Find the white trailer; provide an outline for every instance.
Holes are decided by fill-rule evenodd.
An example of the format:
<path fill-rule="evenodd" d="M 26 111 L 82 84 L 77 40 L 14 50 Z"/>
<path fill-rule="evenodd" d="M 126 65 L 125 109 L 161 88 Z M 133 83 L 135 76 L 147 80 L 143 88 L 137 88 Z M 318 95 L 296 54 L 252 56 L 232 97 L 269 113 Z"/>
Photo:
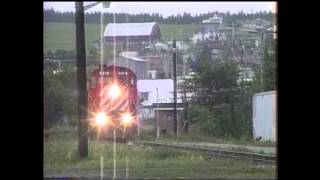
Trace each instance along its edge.
<path fill-rule="evenodd" d="M 258 138 L 262 138 L 262 140 L 270 140 L 274 142 L 275 142 L 277 137 L 276 138 L 277 130 L 276 132 L 277 125 L 276 127 L 277 121 L 277 116 L 276 95 L 276 91 L 268 91 L 270 92 L 266 92 L 255 94 L 253 98 L 253 135 L 255 139 Z"/>

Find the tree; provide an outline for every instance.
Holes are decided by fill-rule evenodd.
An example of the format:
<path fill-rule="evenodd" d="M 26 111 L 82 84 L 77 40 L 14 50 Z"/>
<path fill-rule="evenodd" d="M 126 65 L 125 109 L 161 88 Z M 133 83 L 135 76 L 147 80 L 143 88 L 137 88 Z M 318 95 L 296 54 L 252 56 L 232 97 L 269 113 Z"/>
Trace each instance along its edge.
<path fill-rule="evenodd" d="M 272 91 L 277 89 L 276 84 L 276 70 L 275 51 L 274 40 L 270 41 L 266 41 L 266 45 L 264 49 L 264 56 L 262 64 L 264 64 L 258 68 L 254 70 L 255 74 L 255 78 L 254 78 L 252 86 L 254 93 L 262 92 L 267 91 Z M 261 72 L 263 72 L 262 75 L 263 76 L 261 79 Z M 261 89 L 261 85 L 262 87 L 264 89 Z M 262 84 L 261 82 L 262 79 Z"/>
<path fill-rule="evenodd" d="M 275 53 L 274 46 L 274 42 L 272 42 L 265 48 L 264 64 L 263 68 L 264 68 L 263 72 L 264 80 L 264 91 L 271 91 L 276 90 L 276 67 L 275 58 L 274 51 Z"/>
<path fill-rule="evenodd" d="M 76 103 L 75 94 L 76 90 L 75 77 L 75 73 L 72 69 L 72 66 L 63 66 L 62 72 L 54 74 L 53 71 L 57 68 L 54 66 L 49 66 L 46 71 L 44 75 L 44 92 L 45 114 L 45 124 L 46 128 L 49 128 L 56 124 L 61 123 L 62 116 L 66 116 L 72 120 L 75 115 L 76 111 Z"/>
<path fill-rule="evenodd" d="M 250 99 L 248 94 L 243 101 L 243 96 L 241 96 L 240 90 L 237 81 L 239 78 L 239 71 L 238 66 L 236 63 L 229 61 L 215 61 L 211 58 L 210 49 L 205 45 L 199 54 L 197 60 L 194 64 L 194 70 L 196 73 L 191 79 L 186 81 L 186 88 L 192 91 L 194 95 L 191 104 L 195 105 L 189 109 L 190 114 L 188 120 L 191 123 L 199 125 L 199 128 L 203 131 L 211 135 L 227 137 L 241 138 L 239 137 L 247 136 L 250 131 L 250 124 L 251 120 L 249 116 L 250 114 L 249 104 L 246 100 Z"/>

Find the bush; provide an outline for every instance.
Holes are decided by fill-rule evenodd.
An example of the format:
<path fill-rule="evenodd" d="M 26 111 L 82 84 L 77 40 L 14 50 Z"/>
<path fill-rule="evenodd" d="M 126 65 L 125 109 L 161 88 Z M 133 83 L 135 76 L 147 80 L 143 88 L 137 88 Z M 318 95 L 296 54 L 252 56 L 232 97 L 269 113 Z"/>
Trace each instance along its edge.
<path fill-rule="evenodd" d="M 64 67 L 62 72 L 55 74 L 53 72 L 54 68 L 49 66 L 44 75 L 44 100 L 45 110 L 44 108 L 45 114 L 45 128 L 49 128 L 57 124 L 64 124 L 63 119 L 66 118 L 70 121 L 76 113 L 76 98 L 75 94 L 76 90 L 76 78 L 75 73 L 72 69 L 72 67 Z"/>
<path fill-rule="evenodd" d="M 247 107 L 245 107 L 241 104 L 236 104 L 233 108 L 229 105 L 225 105 L 221 108 L 213 111 L 206 106 L 202 106 L 196 105 L 193 106 L 188 109 L 188 120 L 191 126 L 203 133 L 207 135 L 212 136 L 224 138 L 234 138 L 244 140 L 250 139 L 250 120 L 246 110 L 243 109 Z"/>

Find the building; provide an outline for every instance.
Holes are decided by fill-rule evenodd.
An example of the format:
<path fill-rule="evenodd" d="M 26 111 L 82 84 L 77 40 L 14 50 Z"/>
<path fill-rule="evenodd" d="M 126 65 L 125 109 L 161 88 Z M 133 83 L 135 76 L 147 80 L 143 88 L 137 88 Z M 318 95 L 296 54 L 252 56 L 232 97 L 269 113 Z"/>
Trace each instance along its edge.
<path fill-rule="evenodd" d="M 140 96 L 143 100 L 141 104 L 142 108 L 142 110 L 141 110 L 143 119 L 150 119 L 155 117 L 155 115 L 152 109 L 152 104 L 155 103 L 172 103 L 173 101 L 173 80 L 171 79 L 144 79 L 142 80 L 138 80 L 137 83 L 138 92 Z M 181 102 L 180 94 L 177 95 L 178 99 L 177 102 Z"/>
<path fill-rule="evenodd" d="M 258 18 L 254 20 L 246 20 L 241 23 L 242 25 L 242 31 L 249 32 L 259 32 L 267 30 L 267 28 L 271 26 L 271 22 L 261 19 L 258 19 Z"/>
<path fill-rule="evenodd" d="M 255 94 L 253 98 L 253 138 L 258 139 L 276 141 L 277 137 L 277 99 L 276 101 L 277 92 L 275 91 L 268 91 L 270 92 L 266 92 Z"/>
<path fill-rule="evenodd" d="M 147 62 L 145 59 L 139 58 L 137 52 L 133 51 L 122 51 L 119 55 L 115 62 L 111 61 L 109 61 L 108 60 L 107 65 L 115 65 L 129 68 L 130 69 L 136 74 L 138 80 L 139 79 L 143 79 L 147 78 L 147 72 L 146 70 Z"/>
<path fill-rule="evenodd" d="M 160 40 L 161 36 L 160 28 L 158 24 L 155 22 L 150 22 L 146 23 L 109 23 L 106 27 L 104 33 L 104 44 L 108 46 L 113 46 L 114 42 L 116 42 L 118 46 L 129 49 L 134 50 L 140 49 L 144 47 L 148 44 L 151 44 L 156 42 Z M 97 40 L 96 42 L 95 40 L 95 46 L 98 47 L 100 46 L 101 40 Z"/>
<path fill-rule="evenodd" d="M 126 64 L 128 60 L 130 61 L 129 66 L 133 68 L 133 71 L 137 73 L 138 79 L 168 78 L 171 76 L 172 66 L 172 55 L 170 45 L 161 39 L 161 34 L 159 25 L 155 22 L 150 22 L 146 23 L 109 23 L 106 27 L 104 33 L 104 44 L 107 49 L 113 48 L 114 44 L 116 46 L 116 50 L 126 50 L 125 53 L 130 52 L 137 52 L 133 55 L 121 55 L 118 57 L 119 61 L 117 64 L 125 65 L 127 68 Z M 95 47 L 100 48 L 101 39 L 95 42 Z"/>
<path fill-rule="evenodd" d="M 224 41 L 226 40 L 226 36 L 225 33 L 217 30 L 217 31 L 210 30 L 206 30 L 203 32 L 199 31 L 193 34 L 193 36 L 191 38 L 192 43 L 196 44 L 197 43 L 201 42 L 205 40 L 210 41 Z"/>
<path fill-rule="evenodd" d="M 214 14 L 214 16 L 208 19 L 203 20 L 202 23 L 207 24 L 216 23 L 217 24 L 221 24 L 222 22 L 222 17 L 218 17 L 217 14 Z"/>
<path fill-rule="evenodd" d="M 152 105 L 154 113 L 159 115 L 156 115 L 157 118 L 158 116 L 158 123 L 160 132 L 174 133 L 173 128 L 174 107 L 174 103 L 153 103 Z M 177 117 L 178 125 L 177 123 L 178 128 L 178 132 L 181 132 L 183 128 L 183 104 L 181 103 L 177 103 Z"/>
<path fill-rule="evenodd" d="M 240 85 L 241 81 L 248 82 L 252 82 L 254 77 L 255 77 L 255 74 L 251 67 L 243 67 L 240 66 L 239 70 L 240 69 L 238 81 L 237 81 Z"/>

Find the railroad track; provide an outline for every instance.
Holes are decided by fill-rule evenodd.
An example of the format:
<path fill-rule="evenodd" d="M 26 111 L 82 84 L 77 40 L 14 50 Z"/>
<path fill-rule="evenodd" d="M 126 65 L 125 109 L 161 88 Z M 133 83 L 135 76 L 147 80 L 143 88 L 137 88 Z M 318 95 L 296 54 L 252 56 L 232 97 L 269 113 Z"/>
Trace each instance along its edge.
<path fill-rule="evenodd" d="M 237 158 L 251 160 L 255 161 L 271 163 L 275 163 L 277 158 L 276 156 L 260 154 L 255 153 L 243 152 L 234 151 L 208 148 L 203 148 L 190 146 L 180 145 L 162 143 L 150 142 L 143 141 L 139 141 L 134 144 L 146 146 L 161 147 L 165 147 L 183 150 L 187 150 L 191 151 L 204 153 L 211 156 L 220 156 L 224 157 Z"/>

